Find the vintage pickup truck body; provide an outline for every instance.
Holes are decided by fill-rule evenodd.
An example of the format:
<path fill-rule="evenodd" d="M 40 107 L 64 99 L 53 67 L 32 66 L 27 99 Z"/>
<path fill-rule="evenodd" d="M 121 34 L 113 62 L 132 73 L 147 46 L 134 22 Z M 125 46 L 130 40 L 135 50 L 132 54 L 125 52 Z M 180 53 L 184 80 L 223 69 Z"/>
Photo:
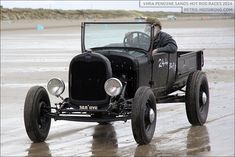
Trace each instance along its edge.
<path fill-rule="evenodd" d="M 82 54 L 79 54 L 72 59 L 69 67 L 68 92 L 69 96 L 65 98 L 60 97 L 65 88 L 62 80 L 54 78 L 48 84 L 48 91 L 55 96 L 62 98 L 62 102 L 55 104 L 55 107 L 51 107 L 47 92 L 43 87 L 35 86 L 30 89 L 26 98 L 24 115 L 26 130 L 31 140 L 35 142 L 45 141 L 49 131 L 51 118 L 58 120 L 65 120 L 89 122 L 97 122 L 101 124 L 117 121 L 131 119 L 133 135 L 137 143 L 142 144 L 148 144 L 151 140 L 155 130 L 157 110 L 156 109 L 156 103 L 162 103 L 185 102 L 188 119 L 192 125 L 203 125 L 207 118 L 209 102 L 209 91 L 208 84 L 205 73 L 201 72 L 204 63 L 203 50 L 193 51 L 179 51 L 172 53 L 167 53 L 163 52 L 152 55 L 153 47 L 153 32 L 154 26 L 144 22 L 88 22 L 82 23 L 81 34 L 81 38 Z M 115 32 L 113 38 L 107 33 L 111 30 L 118 30 L 115 38 Z M 149 27 L 149 34 L 144 33 L 143 27 Z M 126 33 L 131 31 L 131 36 L 127 37 Z M 135 39 L 138 39 L 138 44 L 133 44 Z M 102 32 L 103 36 L 97 34 L 97 32 Z M 110 42 L 116 38 L 118 42 Z M 100 38 L 106 39 L 103 42 Z M 127 30 L 127 32 L 121 32 Z"/>

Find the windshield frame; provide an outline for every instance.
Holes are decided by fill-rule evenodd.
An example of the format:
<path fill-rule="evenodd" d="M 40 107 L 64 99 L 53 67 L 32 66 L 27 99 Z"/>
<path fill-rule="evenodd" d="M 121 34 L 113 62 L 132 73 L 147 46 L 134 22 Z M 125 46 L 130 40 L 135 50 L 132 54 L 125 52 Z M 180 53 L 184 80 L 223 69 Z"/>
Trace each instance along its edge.
<path fill-rule="evenodd" d="M 151 27 L 150 34 L 150 45 L 148 50 L 147 50 L 140 48 L 133 47 L 129 47 L 127 48 L 139 49 L 144 51 L 148 53 L 149 52 L 152 50 L 153 44 L 153 40 L 154 26 L 147 22 L 82 22 L 81 25 L 81 47 L 82 53 L 91 51 L 89 50 L 87 50 L 85 46 L 85 32 L 86 24 L 149 24 L 151 25 L 150 29 Z M 123 49 L 127 47 L 125 47 L 120 47 L 120 49 Z M 114 48 L 112 47 L 105 47 L 108 48 Z M 94 48 L 96 48 L 95 46 Z"/>

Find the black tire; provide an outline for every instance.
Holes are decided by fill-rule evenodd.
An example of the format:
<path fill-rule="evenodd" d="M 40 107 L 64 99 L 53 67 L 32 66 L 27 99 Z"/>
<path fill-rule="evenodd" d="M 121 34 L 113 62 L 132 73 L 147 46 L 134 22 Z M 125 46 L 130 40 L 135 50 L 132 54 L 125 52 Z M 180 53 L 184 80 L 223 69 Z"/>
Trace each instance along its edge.
<path fill-rule="evenodd" d="M 135 94 L 132 107 L 132 122 L 131 120 L 132 126 L 132 130 L 135 140 L 138 144 L 142 145 L 150 143 L 154 134 L 156 123 L 156 117 L 157 113 L 156 108 L 156 102 L 155 97 L 152 91 L 149 87 L 139 87 Z M 154 115 L 152 113 L 152 120 L 150 117 L 150 111 L 153 111 Z"/>
<path fill-rule="evenodd" d="M 206 122 L 208 114 L 209 108 L 209 88 L 207 78 L 205 73 L 200 71 L 197 71 L 190 74 L 187 81 L 186 92 L 186 111 L 188 119 L 189 122 L 193 125 L 202 125 Z"/>
<path fill-rule="evenodd" d="M 51 107 L 49 98 L 47 92 L 44 87 L 39 86 L 35 86 L 30 88 L 28 92 L 25 100 L 24 109 L 24 120 L 26 131 L 30 139 L 34 142 L 43 142 L 47 138 L 50 128 L 51 122 L 51 118 L 47 116 L 47 113 L 51 111 L 50 108 Z"/>

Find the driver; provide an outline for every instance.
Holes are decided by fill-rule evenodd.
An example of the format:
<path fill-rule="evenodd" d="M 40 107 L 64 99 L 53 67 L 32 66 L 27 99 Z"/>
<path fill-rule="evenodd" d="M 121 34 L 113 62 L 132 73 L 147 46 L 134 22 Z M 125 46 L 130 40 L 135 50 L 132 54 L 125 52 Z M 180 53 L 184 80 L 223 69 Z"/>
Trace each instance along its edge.
<path fill-rule="evenodd" d="M 148 22 L 154 26 L 154 38 L 153 49 L 152 55 L 153 55 L 159 52 L 165 52 L 172 53 L 176 52 L 178 47 L 177 46 L 176 42 L 170 35 L 166 33 L 161 31 L 162 27 L 161 22 L 156 18 L 148 18 L 147 17 L 146 22 Z"/>

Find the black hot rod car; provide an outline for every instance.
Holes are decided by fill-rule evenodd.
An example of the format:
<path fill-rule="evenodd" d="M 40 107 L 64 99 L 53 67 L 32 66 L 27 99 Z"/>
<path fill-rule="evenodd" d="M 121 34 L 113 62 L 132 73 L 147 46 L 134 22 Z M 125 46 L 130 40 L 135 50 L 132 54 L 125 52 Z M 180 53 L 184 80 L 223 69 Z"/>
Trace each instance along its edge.
<path fill-rule="evenodd" d="M 178 51 L 174 53 L 158 53 L 152 56 L 153 46 L 153 26 L 144 22 L 84 22 L 81 27 L 81 40 L 82 54 L 77 55 L 72 59 L 69 67 L 68 92 L 69 96 L 64 99 L 61 95 L 65 88 L 64 82 L 58 78 L 54 78 L 49 81 L 47 85 L 47 89 L 49 93 L 62 99 L 61 103 L 56 103 L 52 107 L 45 87 L 35 86 L 29 89 L 25 102 L 24 111 L 24 119 L 26 131 L 30 139 L 35 142 L 42 142 L 47 138 L 52 118 L 55 120 L 63 120 L 89 122 L 96 122 L 103 124 L 115 121 L 126 121 L 131 119 L 132 129 L 134 138 L 138 144 L 148 144 L 151 140 L 154 134 L 157 118 L 156 103 L 163 103 L 186 102 L 186 111 L 189 122 L 193 125 L 203 125 L 206 121 L 208 113 L 209 103 L 209 90 L 207 78 L 205 73 L 201 71 L 204 63 L 203 50 L 195 51 Z"/>

